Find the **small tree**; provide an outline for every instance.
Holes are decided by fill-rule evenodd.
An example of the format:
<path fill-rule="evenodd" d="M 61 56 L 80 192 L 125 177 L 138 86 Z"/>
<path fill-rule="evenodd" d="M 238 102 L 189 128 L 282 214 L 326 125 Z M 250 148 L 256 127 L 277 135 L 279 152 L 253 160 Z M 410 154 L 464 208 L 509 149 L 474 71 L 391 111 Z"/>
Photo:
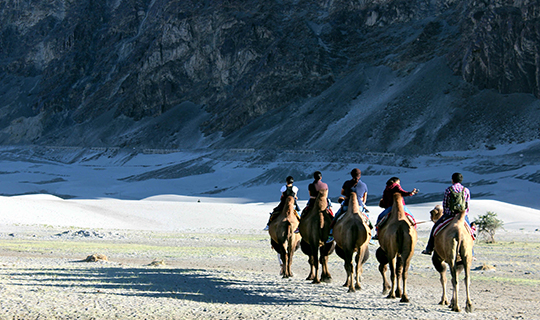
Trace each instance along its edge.
<path fill-rule="evenodd" d="M 484 215 L 478 217 L 473 221 L 477 226 L 479 234 L 483 233 L 490 238 L 486 241 L 489 243 L 494 243 L 495 241 L 494 236 L 497 229 L 502 228 L 504 222 L 497 218 L 497 214 L 493 212 L 489 211 Z"/>

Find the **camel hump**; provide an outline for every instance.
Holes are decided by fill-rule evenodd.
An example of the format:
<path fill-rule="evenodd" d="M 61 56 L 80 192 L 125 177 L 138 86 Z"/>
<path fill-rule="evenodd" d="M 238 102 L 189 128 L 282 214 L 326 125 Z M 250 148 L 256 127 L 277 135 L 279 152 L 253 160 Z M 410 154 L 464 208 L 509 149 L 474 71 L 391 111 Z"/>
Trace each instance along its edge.
<path fill-rule="evenodd" d="M 465 220 L 466 212 L 465 210 L 461 210 L 463 211 L 459 211 L 455 214 L 454 219 L 455 220 L 459 223 L 460 222 Z"/>

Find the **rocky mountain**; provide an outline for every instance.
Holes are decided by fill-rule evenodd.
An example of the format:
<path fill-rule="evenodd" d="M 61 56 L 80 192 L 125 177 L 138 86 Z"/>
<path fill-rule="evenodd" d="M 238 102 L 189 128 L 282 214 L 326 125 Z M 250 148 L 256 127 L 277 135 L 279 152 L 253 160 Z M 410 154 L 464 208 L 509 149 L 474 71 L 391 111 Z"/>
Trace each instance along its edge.
<path fill-rule="evenodd" d="M 446 150 L 485 148 L 497 143 L 522 142 L 540 138 L 540 5 L 537 1 L 519 0 L 264 0 L 3 0 L 0 6 L 0 144 L 23 144 L 171 148 L 233 148 L 372 151 L 417 154 Z"/>

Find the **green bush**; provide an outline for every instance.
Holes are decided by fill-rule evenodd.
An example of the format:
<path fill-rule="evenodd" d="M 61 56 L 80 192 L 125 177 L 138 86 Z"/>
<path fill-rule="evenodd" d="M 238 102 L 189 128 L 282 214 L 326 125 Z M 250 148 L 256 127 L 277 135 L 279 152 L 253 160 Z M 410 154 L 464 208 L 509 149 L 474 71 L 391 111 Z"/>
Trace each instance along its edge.
<path fill-rule="evenodd" d="M 473 222 L 477 225 L 477 229 L 479 234 L 483 234 L 489 239 L 485 240 L 490 243 L 495 243 L 495 238 L 494 238 L 496 230 L 502 228 L 504 222 L 497 218 L 497 214 L 493 212 L 489 211 L 485 215 L 477 217 Z"/>

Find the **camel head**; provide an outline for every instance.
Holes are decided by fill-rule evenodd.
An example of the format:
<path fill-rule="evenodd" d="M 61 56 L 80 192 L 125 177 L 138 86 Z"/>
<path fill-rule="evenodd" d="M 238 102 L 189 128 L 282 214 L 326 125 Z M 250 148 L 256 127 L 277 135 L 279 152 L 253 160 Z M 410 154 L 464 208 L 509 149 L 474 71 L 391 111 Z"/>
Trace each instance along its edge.
<path fill-rule="evenodd" d="M 442 217 L 443 213 L 443 209 L 441 205 L 436 205 L 430 212 L 430 216 L 432 221 L 435 222 Z"/>

